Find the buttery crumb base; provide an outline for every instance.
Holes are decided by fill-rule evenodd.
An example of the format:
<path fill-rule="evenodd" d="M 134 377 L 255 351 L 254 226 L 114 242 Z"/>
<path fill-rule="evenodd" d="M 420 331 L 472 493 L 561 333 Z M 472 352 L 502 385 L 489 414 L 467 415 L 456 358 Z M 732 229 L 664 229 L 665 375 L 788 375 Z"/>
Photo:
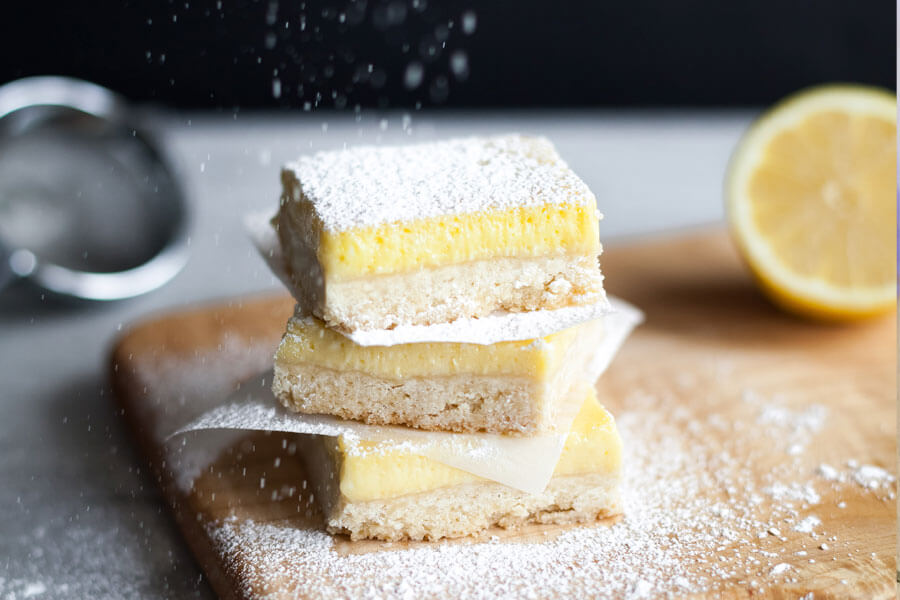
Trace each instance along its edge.
<path fill-rule="evenodd" d="M 411 273 L 378 276 L 335 283 L 321 277 L 297 276 L 293 271 L 291 277 L 300 296 L 297 300 L 303 310 L 318 316 L 332 328 L 342 331 L 390 329 L 400 325 L 429 325 L 453 321 L 462 318 L 479 318 L 499 310 L 522 312 L 591 305 L 604 299 L 603 280 L 596 256 L 578 257 L 501 258 L 421 270 Z"/>
<path fill-rule="evenodd" d="M 619 477 L 619 473 L 561 477 L 552 479 L 545 490 L 538 494 L 529 494 L 492 482 L 471 483 L 387 500 L 360 502 L 350 502 L 340 498 L 333 502 L 327 516 L 328 532 L 348 534 L 352 540 L 377 539 L 389 541 L 412 540 L 432 540 L 469 536 L 494 526 L 506 529 L 514 529 L 530 523 L 548 524 L 585 523 L 622 514 L 617 487 Z"/>
<path fill-rule="evenodd" d="M 463 432 L 534 433 L 540 426 L 544 426 L 541 385 L 526 377 L 457 375 L 431 378 L 415 377 L 394 381 L 358 372 L 340 372 L 310 365 L 288 365 L 275 367 L 273 391 L 285 406 L 295 411 L 310 414 L 329 414 L 374 425 L 401 425 L 428 430 Z"/>

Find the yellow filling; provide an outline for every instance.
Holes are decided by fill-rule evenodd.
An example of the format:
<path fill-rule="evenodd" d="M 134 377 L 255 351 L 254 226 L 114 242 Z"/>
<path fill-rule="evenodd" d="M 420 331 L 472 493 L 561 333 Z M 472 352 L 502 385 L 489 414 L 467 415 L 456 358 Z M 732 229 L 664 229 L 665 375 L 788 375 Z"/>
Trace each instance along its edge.
<path fill-rule="evenodd" d="M 555 372 L 561 364 L 566 352 L 575 339 L 580 325 L 534 340 L 504 342 L 488 345 L 438 342 L 430 343 L 402 344 L 393 346 L 360 346 L 330 329 L 317 319 L 309 318 L 289 320 L 286 334 L 277 351 L 276 362 L 291 364 L 310 364 L 339 371 L 358 371 L 374 376 L 391 379 L 428 376 L 443 376 L 457 374 L 526 376 L 542 379 Z"/>
<path fill-rule="evenodd" d="M 574 204 L 551 204 L 523 207 L 499 213 L 443 216 L 406 223 L 396 223 L 337 232 L 322 231 L 317 256 L 326 277 L 333 280 L 351 279 L 356 277 L 403 272 L 498 257 L 532 257 L 550 255 L 599 255 L 598 216 L 593 203 Z"/>
<path fill-rule="evenodd" d="M 394 443 L 380 442 L 349 443 L 343 438 L 339 438 L 332 450 L 339 458 L 340 470 L 339 477 L 341 493 L 351 502 L 384 499 L 482 480 L 478 476 L 399 449 L 393 449 Z M 589 387 L 589 391 L 568 435 L 563 451 L 554 471 L 554 476 L 579 475 L 591 473 L 614 473 L 621 466 L 621 442 L 613 418 L 597 400 L 593 387 Z"/>

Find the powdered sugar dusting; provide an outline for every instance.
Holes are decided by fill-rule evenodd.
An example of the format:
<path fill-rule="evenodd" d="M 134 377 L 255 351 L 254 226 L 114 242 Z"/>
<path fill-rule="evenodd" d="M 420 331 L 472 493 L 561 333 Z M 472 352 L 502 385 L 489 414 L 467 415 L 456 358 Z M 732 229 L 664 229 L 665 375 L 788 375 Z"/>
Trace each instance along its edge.
<path fill-rule="evenodd" d="M 625 516 L 618 524 L 570 528 L 557 536 L 531 532 L 526 538 L 487 536 L 471 543 L 423 543 L 402 550 L 386 543 L 377 551 L 347 555 L 330 535 L 286 522 L 264 523 L 232 517 L 206 525 L 227 567 L 239 575 L 249 597 L 285 597 L 306 589 L 322 597 L 618 597 L 636 599 L 717 591 L 730 584 L 759 591 L 795 579 L 799 562 L 814 561 L 830 548 L 808 536 L 829 536 L 828 527 L 817 515 L 803 515 L 810 507 L 822 507 L 822 497 L 831 485 L 812 470 L 785 464 L 761 478 L 747 461 L 763 435 L 767 444 L 792 430 L 806 409 L 795 409 L 761 397 L 758 405 L 745 405 L 747 419 L 726 423 L 714 416 L 701 417 L 652 395 L 634 393 L 617 419 L 626 451 L 622 490 Z M 785 418 L 761 432 L 753 417 L 771 415 L 774 407 Z M 811 540 L 791 548 L 785 535 L 795 530 Z M 817 410 L 819 426 L 827 422 L 827 410 Z"/>
<path fill-rule="evenodd" d="M 477 213 L 544 204 L 595 204 L 595 199 L 585 184 L 568 168 L 547 138 L 532 138 L 516 134 L 492 137 L 474 137 L 395 147 L 362 146 L 305 156 L 284 166 L 285 194 L 297 200 L 301 193 L 310 201 L 325 230 L 340 231 L 360 227 L 416 220 L 440 216 Z"/>
<path fill-rule="evenodd" d="M 708 363 L 686 355 L 680 377 L 643 368 L 620 369 L 601 389 L 619 425 L 626 451 L 623 488 L 625 517 L 618 525 L 575 527 L 554 538 L 556 529 L 529 533 L 525 539 L 494 530 L 476 542 L 378 546 L 381 550 L 347 556 L 347 544 L 292 518 L 310 505 L 309 490 L 292 476 L 283 495 L 271 482 L 246 474 L 253 502 L 243 507 L 239 500 L 218 511 L 213 521 L 202 511 L 198 516 L 219 552 L 219 560 L 249 598 L 302 596 L 371 598 L 399 595 L 431 597 L 470 597 L 579 595 L 590 597 L 650 598 L 733 589 L 763 593 L 767 589 L 802 594 L 813 562 L 818 572 L 858 572 L 866 563 L 869 577 L 861 588 L 830 579 L 834 596 L 892 588 L 891 550 L 870 560 L 868 541 L 841 525 L 844 515 L 862 508 L 876 515 L 891 510 L 897 480 L 861 445 L 853 446 L 849 457 L 844 446 L 834 446 L 835 432 L 847 425 L 841 411 L 798 397 L 785 398 L 772 393 L 747 390 L 739 361 L 723 355 Z M 161 415 L 214 397 L 249 368 L 254 372 L 269 365 L 275 340 L 222 342 L 217 352 L 199 352 L 161 367 L 139 363 L 134 384 L 149 395 L 134 405 L 146 408 L 155 424 Z M 206 477 L 243 493 L 240 465 L 230 481 L 209 470 Z M 183 469 L 179 446 L 168 455 L 164 471 L 169 478 Z M 650 378 L 664 377 L 672 392 L 645 392 Z M 202 488 L 174 500 L 205 506 Z M 274 519 L 264 500 L 284 496 Z M 619 360 L 636 360 L 632 348 L 649 341 L 649 335 L 633 344 Z M 809 516 L 822 521 L 808 532 L 794 530 L 810 528 Z M 282 457 L 281 470 L 292 460 L 289 453 Z M 29 582 L 16 582 L 18 595 Z M 254 495 L 265 484 L 265 497 Z M 293 502 L 302 492 L 304 505 Z M 273 466 L 274 453 L 264 464 Z"/>
<path fill-rule="evenodd" d="M 822 524 L 821 519 L 813 515 L 807 517 L 798 523 L 794 526 L 794 530 L 799 532 L 806 533 L 811 533 L 818 527 Z"/>
<path fill-rule="evenodd" d="M 853 475 L 853 479 L 860 485 L 870 489 L 879 489 L 884 486 L 887 486 L 896 481 L 896 478 L 884 469 L 873 465 L 862 465 L 855 469 Z"/>
<path fill-rule="evenodd" d="M 774 432 L 779 433 L 777 442 L 784 445 L 785 452 L 792 456 L 802 454 L 814 434 L 822 429 L 827 411 L 824 406 L 817 404 L 812 404 L 800 411 L 794 411 L 782 405 L 767 403 L 761 403 L 760 399 L 751 389 L 744 392 L 744 401 L 753 404 L 761 405 L 761 409 L 756 422 Z"/>
<path fill-rule="evenodd" d="M 855 460 L 851 459 L 845 462 L 844 468 L 837 468 L 825 463 L 820 464 L 815 471 L 822 479 L 833 482 L 842 483 L 852 482 L 864 488 L 872 490 L 890 489 L 897 481 L 896 477 L 885 469 L 875 465 L 860 464 Z"/>

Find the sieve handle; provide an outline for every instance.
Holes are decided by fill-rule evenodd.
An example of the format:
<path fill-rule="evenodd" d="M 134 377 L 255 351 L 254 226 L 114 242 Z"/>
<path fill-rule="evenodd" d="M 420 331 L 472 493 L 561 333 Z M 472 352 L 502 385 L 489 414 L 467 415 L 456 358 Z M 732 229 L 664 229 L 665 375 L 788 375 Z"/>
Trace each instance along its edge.
<path fill-rule="evenodd" d="M 7 287 L 12 284 L 12 282 L 18 278 L 18 275 L 14 272 L 10 263 L 11 258 L 11 254 L 4 245 L 0 242 L 0 293 Z"/>

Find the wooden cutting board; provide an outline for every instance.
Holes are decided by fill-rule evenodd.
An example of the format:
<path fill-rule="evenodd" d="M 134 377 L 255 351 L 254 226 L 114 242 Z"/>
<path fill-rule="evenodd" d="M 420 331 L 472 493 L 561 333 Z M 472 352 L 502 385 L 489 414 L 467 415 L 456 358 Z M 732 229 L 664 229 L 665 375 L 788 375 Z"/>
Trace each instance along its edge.
<path fill-rule="evenodd" d="M 812 324 L 781 313 L 760 297 L 723 232 L 711 232 L 609 248 L 602 259 L 609 291 L 640 306 L 648 316 L 598 383 L 600 398 L 615 414 L 627 446 L 624 519 L 580 528 L 535 527 L 515 532 L 493 531 L 472 540 L 434 544 L 355 543 L 319 532 L 321 517 L 305 486 L 302 461 L 294 454 L 290 436 L 257 432 L 224 434 L 223 450 L 199 463 L 186 459 L 183 449 L 205 441 L 190 437 L 170 448 L 161 443 L 171 413 L 222 398 L 238 381 L 266 370 L 293 303 L 285 296 L 240 299 L 156 317 L 135 326 L 118 341 L 110 363 L 118 401 L 139 445 L 153 467 L 187 541 L 221 598 L 381 596 L 557 597 L 562 596 L 741 598 L 887 598 L 895 596 L 896 497 L 895 318 L 851 326 Z"/>

